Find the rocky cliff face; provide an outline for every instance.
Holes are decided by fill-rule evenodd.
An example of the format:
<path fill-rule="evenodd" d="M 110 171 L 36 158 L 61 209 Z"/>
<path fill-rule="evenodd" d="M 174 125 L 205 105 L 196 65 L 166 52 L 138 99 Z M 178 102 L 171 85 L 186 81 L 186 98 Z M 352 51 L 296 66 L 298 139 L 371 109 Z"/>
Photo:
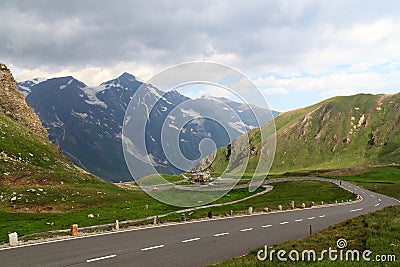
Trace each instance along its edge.
<path fill-rule="evenodd" d="M 27 127 L 40 136 L 46 139 L 48 138 L 47 130 L 43 127 L 39 118 L 35 113 L 32 107 L 28 105 L 25 101 L 24 95 L 19 92 L 16 82 L 12 75 L 10 71 L 4 63 L 0 63 L 0 111 L 13 120 Z"/>

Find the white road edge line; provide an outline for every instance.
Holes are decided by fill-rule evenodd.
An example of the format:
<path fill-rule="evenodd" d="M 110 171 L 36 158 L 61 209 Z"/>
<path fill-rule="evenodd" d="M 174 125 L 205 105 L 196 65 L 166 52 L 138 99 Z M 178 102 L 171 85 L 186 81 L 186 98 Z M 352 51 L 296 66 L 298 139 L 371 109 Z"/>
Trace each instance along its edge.
<path fill-rule="evenodd" d="M 263 225 L 262 228 L 265 228 L 272 227 L 272 225 Z"/>
<path fill-rule="evenodd" d="M 356 209 L 350 210 L 350 212 L 360 211 L 364 209 L 363 208 L 360 208 Z"/>
<path fill-rule="evenodd" d="M 89 258 L 86 262 L 88 263 L 101 260 L 112 258 L 118 256 L 114 254 L 112 255 L 110 255 L 96 258 L 90 259 Z"/>
<path fill-rule="evenodd" d="M 155 249 L 164 247 L 164 245 L 158 245 L 156 246 L 149 247 L 145 248 L 142 248 L 141 251 L 145 251 Z"/>
<path fill-rule="evenodd" d="M 311 220 L 316 218 L 315 217 L 310 217 L 307 219 Z"/>
<path fill-rule="evenodd" d="M 199 240 L 201 239 L 198 237 L 196 238 L 189 239 L 185 240 L 180 241 L 183 243 L 185 243 Z"/>
<path fill-rule="evenodd" d="M 318 217 L 322 218 L 326 216 L 327 215 L 321 215 Z"/>
<path fill-rule="evenodd" d="M 286 221 L 284 222 L 279 223 L 282 225 L 290 223 Z"/>
<path fill-rule="evenodd" d="M 297 219 L 294 221 L 299 222 L 303 221 L 303 219 Z"/>
<path fill-rule="evenodd" d="M 242 229 L 239 231 L 244 232 L 253 230 L 253 228 L 245 228 L 247 229 Z"/>
<path fill-rule="evenodd" d="M 226 235 L 230 234 L 228 232 L 224 232 L 224 233 L 215 234 L 214 237 L 217 237 Z"/>

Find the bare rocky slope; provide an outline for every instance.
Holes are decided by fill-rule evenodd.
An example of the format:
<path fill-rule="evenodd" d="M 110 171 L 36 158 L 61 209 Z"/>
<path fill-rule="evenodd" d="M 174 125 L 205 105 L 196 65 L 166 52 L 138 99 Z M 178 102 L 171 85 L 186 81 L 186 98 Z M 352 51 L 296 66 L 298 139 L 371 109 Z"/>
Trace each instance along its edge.
<path fill-rule="evenodd" d="M 47 130 L 43 127 L 41 122 L 39 118 L 35 113 L 32 107 L 28 105 L 25 101 L 24 95 L 19 92 L 16 82 L 13 77 L 11 72 L 4 63 L 0 63 L 0 111 L 8 117 L 17 122 L 25 126 L 46 140 L 48 136 Z"/>

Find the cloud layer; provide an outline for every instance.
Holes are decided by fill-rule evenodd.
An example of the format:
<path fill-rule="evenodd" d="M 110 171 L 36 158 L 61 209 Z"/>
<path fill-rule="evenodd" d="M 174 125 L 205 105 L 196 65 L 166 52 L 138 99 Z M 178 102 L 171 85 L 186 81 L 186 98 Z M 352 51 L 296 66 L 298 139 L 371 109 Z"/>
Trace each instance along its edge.
<path fill-rule="evenodd" d="M 12 66 L 18 79 L 27 79 L 39 76 L 72 75 L 91 85 L 95 84 L 113 77 L 124 71 L 128 71 L 144 79 L 168 66 L 187 61 L 198 60 L 209 60 L 231 65 L 253 78 L 268 96 L 310 91 L 321 97 L 329 95 L 329 91 L 347 93 L 357 92 L 361 90 L 389 92 L 398 91 L 396 74 L 399 70 L 400 24 L 400 3 L 395 1 L 207 1 L 40 1 L 6 0 L 2 2 L 0 13 L 0 60 Z"/>

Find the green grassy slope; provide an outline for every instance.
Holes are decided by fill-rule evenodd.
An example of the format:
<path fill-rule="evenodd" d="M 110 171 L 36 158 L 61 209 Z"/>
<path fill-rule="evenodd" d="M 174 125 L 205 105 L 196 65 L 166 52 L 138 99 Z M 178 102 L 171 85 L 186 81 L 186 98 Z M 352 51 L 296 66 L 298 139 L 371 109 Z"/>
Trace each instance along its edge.
<path fill-rule="evenodd" d="M 161 174 L 160 175 L 156 174 L 152 174 L 145 177 L 141 178 L 139 182 L 136 182 L 136 184 L 140 184 L 142 186 L 153 186 L 170 183 L 175 183 L 180 181 L 184 181 L 184 179 L 181 175 L 177 175 Z"/>
<path fill-rule="evenodd" d="M 0 209 L 6 212 L 47 213 L 54 213 L 71 212 L 79 210 L 87 210 L 107 207 L 111 210 L 113 206 L 126 206 L 132 208 L 132 205 L 125 204 L 131 201 L 139 207 L 144 207 L 146 203 L 150 204 L 154 207 L 162 206 L 161 211 L 169 207 L 158 202 L 147 196 L 144 192 L 122 189 L 108 182 L 102 180 L 76 167 L 63 155 L 58 147 L 38 136 L 25 127 L 17 123 L 0 113 Z M 146 212 L 137 215 L 147 216 Z"/>
<path fill-rule="evenodd" d="M 277 147 L 271 173 L 282 173 L 295 170 L 306 169 L 329 169 L 362 166 L 393 164 L 400 164 L 400 93 L 393 95 L 368 95 L 364 94 L 342 97 L 335 97 L 308 107 L 280 114 L 275 120 L 277 139 Z M 221 173 L 227 165 L 229 157 L 229 147 L 218 149 L 216 157 L 210 168 L 214 173 Z M 260 134 L 260 129 L 253 129 L 248 134 L 251 149 L 259 152 L 261 147 Z M 253 173 L 259 157 L 258 153 L 252 153 L 246 172 Z M 261 128 L 266 137 L 271 131 L 271 125 L 267 124 Z"/>

